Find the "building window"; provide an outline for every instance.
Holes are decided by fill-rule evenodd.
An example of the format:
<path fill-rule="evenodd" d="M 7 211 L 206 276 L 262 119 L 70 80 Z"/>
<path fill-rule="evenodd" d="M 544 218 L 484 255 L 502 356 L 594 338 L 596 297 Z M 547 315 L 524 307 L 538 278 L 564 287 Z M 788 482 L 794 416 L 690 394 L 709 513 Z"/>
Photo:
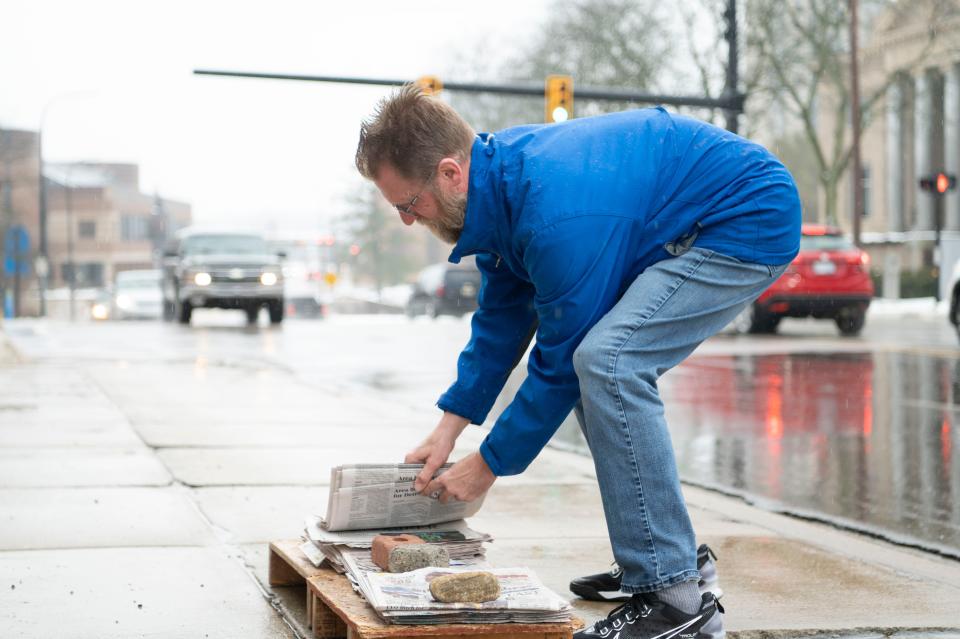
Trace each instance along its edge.
<path fill-rule="evenodd" d="M 80 221 L 78 227 L 78 233 L 80 238 L 87 239 L 94 239 L 96 236 L 96 222 L 92 221 Z"/>
<path fill-rule="evenodd" d="M 80 288 L 102 287 L 104 284 L 104 265 L 101 263 L 77 263 L 75 272 L 76 274 L 74 282 L 75 287 Z M 67 286 L 69 285 L 72 271 L 70 263 L 63 263 L 60 270 L 62 282 Z"/>
<path fill-rule="evenodd" d="M 121 240 L 130 242 L 143 241 L 150 239 L 149 219 L 143 216 L 128 214 L 121 215 Z"/>

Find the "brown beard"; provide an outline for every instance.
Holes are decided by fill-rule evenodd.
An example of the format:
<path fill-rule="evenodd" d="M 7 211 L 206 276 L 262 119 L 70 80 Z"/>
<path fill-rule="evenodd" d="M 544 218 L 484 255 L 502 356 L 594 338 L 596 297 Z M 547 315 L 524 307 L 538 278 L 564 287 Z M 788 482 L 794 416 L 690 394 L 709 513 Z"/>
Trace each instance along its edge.
<path fill-rule="evenodd" d="M 424 225 L 437 237 L 442 241 L 452 245 L 457 243 L 463 230 L 467 200 L 467 194 L 459 193 L 452 196 L 445 195 L 438 189 L 430 189 L 437 203 L 438 217 L 433 219 L 418 218 L 418 222 Z"/>

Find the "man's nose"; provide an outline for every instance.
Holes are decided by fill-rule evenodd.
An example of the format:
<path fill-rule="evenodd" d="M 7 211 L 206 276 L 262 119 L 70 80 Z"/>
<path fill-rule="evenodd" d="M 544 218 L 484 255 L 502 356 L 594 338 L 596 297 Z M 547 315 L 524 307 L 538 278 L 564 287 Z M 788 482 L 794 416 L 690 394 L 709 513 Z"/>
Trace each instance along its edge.
<path fill-rule="evenodd" d="M 400 216 L 403 223 L 408 226 L 413 225 L 417 219 L 415 215 L 408 214 L 400 212 Z"/>

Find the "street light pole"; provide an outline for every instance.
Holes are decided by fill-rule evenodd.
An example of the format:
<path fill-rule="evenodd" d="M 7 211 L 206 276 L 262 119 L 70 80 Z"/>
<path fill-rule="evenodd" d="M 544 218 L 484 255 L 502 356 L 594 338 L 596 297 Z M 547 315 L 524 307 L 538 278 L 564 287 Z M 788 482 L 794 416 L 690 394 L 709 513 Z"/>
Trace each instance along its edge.
<path fill-rule="evenodd" d="M 852 223 L 853 241 L 858 247 L 861 243 L 861 222 L 863 207 L 863 193 L 861 157 L 861 125 L 858 57 L 858 0 L 849 0 L 850 14 L 850 56 L 851 106 L 852 148 L 852 172 L 853 200 Z"/>
<path fill-rule="evenodd" d="M 46 304 L 46 293 L 47 275 L 49 267 L 49 262 L 47 242 L 47 207 L 46 186 L 44 172 L 43 141 L 43 125 L 46 111 L 46 106 L 41 115 L 41 119 L 37 137 L 38 161 L 38 170 L 39 236 L 38 245 L 39 261 L 44 269 L 34 269 L 37 271 L 39 298 L 39 317 L 45 317 L 47 313 Z"/>
<path fill-rule="evenodd" d="M 48 207 L 45 176 L 44 176 L 45 164 L 43 150 L 43 133 L 48 110 L 56 103 L 65 99 L 96 94 L 96 91 L 86 90 L 81 90 L 59 94 L 48 100 L 41 111 L 37 140 L 38 167 L 39 173 L 38 203 L 39 209 L 38 215 L 39 219 L 38 261 L 41 268 L 36 268 L 38 281 L 39 301 L 39 315 L 44 318 L 47 314 L 46 303 L 46 289 L 48 281 L 50 266 L 48 248 Z"/>
<path fill-rule="evenodd" d="M 67 229 L 67 253 L 68 275 L 69 297 L 69 317 L 71 322 L 75 321 L 76 317 L 75 309 L 76 285 L 76 265 L 74 259 L 74 229 L 72 203 L 72 191 L 73 187 L 69 179 L 70 175 L 68 170 L 67 178 L 64 182 Z"/>

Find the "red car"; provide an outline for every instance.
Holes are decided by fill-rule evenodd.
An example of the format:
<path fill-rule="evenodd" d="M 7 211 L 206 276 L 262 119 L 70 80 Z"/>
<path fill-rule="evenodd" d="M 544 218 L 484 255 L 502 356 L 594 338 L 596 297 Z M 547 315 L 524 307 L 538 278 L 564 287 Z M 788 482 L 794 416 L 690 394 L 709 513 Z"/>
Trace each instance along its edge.
<path fill-rule="evenodd" d="M 869 256 L 845 237 L 839 228 L 821 225 L 803 225 L 799 253 L 780 278 L 734 321 L 733 326 L 738 332 L 774 333 L 782 317 L 810 317 L 834 320 L 842 335 L 857 336 L 864 326 L 866 312 L 875 291 L 869 272 Z"/>

